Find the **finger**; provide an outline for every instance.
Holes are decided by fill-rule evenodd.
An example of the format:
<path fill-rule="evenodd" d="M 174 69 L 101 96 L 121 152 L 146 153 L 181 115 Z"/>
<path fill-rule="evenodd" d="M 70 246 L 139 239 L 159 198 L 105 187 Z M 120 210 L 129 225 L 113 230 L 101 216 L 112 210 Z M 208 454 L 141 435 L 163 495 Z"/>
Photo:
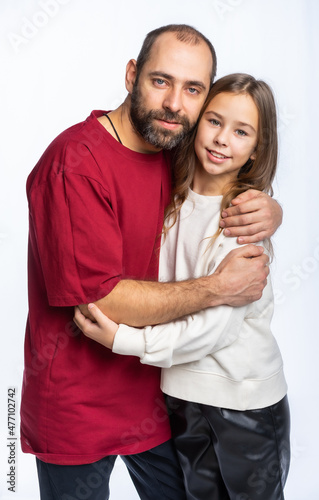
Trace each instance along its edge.
<path fill-rule="evenodd" d="M 244 237 L 257 235 L 258 234 L 262 232 L 266 232 L 269 228 L 265 227 L 263 223 L 255 223 L 253 224 L 246 225 L 240 226 L 233 226 L 224 228 L 223 233 L 226 236 L 236 237 L 240 236 Z M 255 241 L 259 241 L 261 240 L 257 240 Z"/>
<path fill-rule="evenodd" d="M 249 258 L 260 257 L 264 253 L 264 249 L 262 246 L 258 245 L 245 245 L 247 246 L 242 247 L 242 252 L 241 256 L 245 258 Z"/>
<path fill-rule="evenodd" d="M 86 318 L 81 312 L 78 306 L 77 305 L 74 309 L 74 317 L 73 319 L 77 326 L 82 330 L 82 328 L 84 325 L 85 320 Z"/>
<path fill-rule="evenodd" d="M 235 206 L 231 206 L 223 210 L 222 215 L 223 218 L 225 218 L 233 216 L 237 216 L 242 214 L 254 212 L 262 209 L 264 205 L 263 202 L 260 197 L 256 198 L 256 197 L 248 201 L 243 202 Z"/>
<path fill-rule="evenodd" d="M 105 319 L 106 317 L 99 308 L 95 304 L 91 303 L 88 304 L 88 309 L 90 313 L 97 322 L 101 324 Z"/>
<path fill-rule="evenodd" d="M 269 272 L 269 256 L 265 253 L 264 253 L 259 257 L 258 257 L 262 263 L 264 267 L 267 267 L 267 276 Z"/>
<path fill-rule="evenodd" d="M 264 231 L 263 231 L 251 236 L 239 236 L 237 239 L 237 243 L 241 244 L 242 245 L 246 244 L 258 243 L 266 239 L 267 237 L 266 232 Z"/>
<path fill-rule="evenodd" d="M 84 334 L 84 335 L 89 336 L 97 332 L 99 328 L 97 324 L 92 322 L 90 319 L 83 315 L 78 307 L 75 308 L 74 321 L 75 323 L 78 327 Z"/>
<path fill-rule="evenodd" d="M 265 273 L 265 279 L 269 272 L 269 257 L 265 252 L 260 255 L 258 255 L 250 257 L 254 262 L 257 266 L 257 270 L 263 270 L 261 271 Z M 264 247 L 259 247 L 262 248 Z"/>
<path fill-rule="evenodd" d="M 260 211 L 258 212 L 249 213 L 242 215 L 234 216 L 225 218 L 220 221 L 220 227 L 225 228 L 233 228 L 242 227 L 242 234 L 246 234 L 243 232 L 247 230 L 247 234 L 252 234 L 248 232 L 256 231 L 260 230 L 258 226 L 264 226 L 268 221 L 262 217 L 262 213 Z"/>
<path fill-rule="evenodd" d="M 97 325 L 109 332 L 115 332 L 118 328 L 119 325 L 104 314 L 98 306 L 94 304 L 90 303 L 89 305 L 88 303 L 88 308 L 93 317 L 96 322 Z"/>
<path fill-rule="evenodd" d="M 79 327 L 85 336 L 94 340 L 99 341 L 103 333 L 99 324 L 95 322 L 93 322 L 88 318 L 84 317 L 83 321 L 82 319 L 76 321 L 77 326 Z"/>
<path fill-rule="evenodd" d="M 234 249 L 230 252 L 229 253 L 227 257 L 232 257 L 236 256 L 238 258 L 246 258 L 257 257 L 263 254 L 264 250 L 263 246 L 257 245 L 247 245 L 242 247 Z"/>
<path fill-rule="evenodd" d="M 250 189 L 246 191 L 237 196 L 230 202 L 234 205 L 236 205 L 252 199 L 263 194 L 261 191 L 253 189 Z"/>

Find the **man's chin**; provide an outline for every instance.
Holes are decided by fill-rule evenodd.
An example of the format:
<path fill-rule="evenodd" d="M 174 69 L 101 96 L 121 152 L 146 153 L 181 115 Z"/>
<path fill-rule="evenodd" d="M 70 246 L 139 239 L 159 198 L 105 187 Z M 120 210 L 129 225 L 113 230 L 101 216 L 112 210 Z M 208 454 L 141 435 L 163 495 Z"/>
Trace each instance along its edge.
<path fill-rule="evenodd" d="M 178 145 L 184 137 L 180 137 L 180 134 L 175 134 L 171 135 L 172 134 L 159 137 L 160 136 L 150 136 L 147 138 L 147 142 L 156 147 L 162 149 L 168 149 L 166 150 L 172 149 Z"/>
<path fill-rule="evenodd" d="M 163 149 L 171 149 L 175 147 L 186 135 L 183 129 L 181 130 L 173 130 L 165 129 L 161 127 L 153 127 L 151 131 L 148 132 L 147 137 L 144 138 L 151 144 L 156 147 Z"/>

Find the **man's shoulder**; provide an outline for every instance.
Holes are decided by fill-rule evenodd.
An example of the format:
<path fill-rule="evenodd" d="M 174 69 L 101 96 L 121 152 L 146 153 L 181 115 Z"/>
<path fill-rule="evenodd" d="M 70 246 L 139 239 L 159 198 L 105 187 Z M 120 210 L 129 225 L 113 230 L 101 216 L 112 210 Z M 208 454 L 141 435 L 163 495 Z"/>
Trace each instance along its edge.
<path fill-rule="evenodd" d="M 89 164 L 89 158 L 94 150 L 100 147 L 105 139 L 105 130 L 100 124 L 97 118 L 104 113 L 101 111 L 92 111 L 90 115 L 83 121 L 69 127 L 56 136 L 46 149 L 29 175 L 27 182 L 27 191 L 44 182 L 47 182 L 52 177 L 62 172 L 75 173 L 79 170 L 82 174 L 82 167 Z"/>
<path fill-rule="evenodd" d="M 90 115 L 84 120 L 69 127 L 60 133 L 50 144 L 46 151 L 50 150 L 50 148 L 55 148 L 62 149 L 73 142 L 86 144 L 89 147 L 95 147 L 102 143 L 105 133 L 104 127 L 99 123 L 98 118 L 103 115 L 104 111 L 96 110 L 98 111 L 92 111 Z"/>

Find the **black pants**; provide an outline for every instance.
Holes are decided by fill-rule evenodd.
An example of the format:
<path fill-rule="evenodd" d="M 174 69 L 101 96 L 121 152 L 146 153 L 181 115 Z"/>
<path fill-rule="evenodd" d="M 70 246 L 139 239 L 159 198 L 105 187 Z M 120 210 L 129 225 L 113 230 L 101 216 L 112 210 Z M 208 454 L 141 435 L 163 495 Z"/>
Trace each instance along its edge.
<path fill-rule="evenodd" d="M 92 464 L 69 466 L 48 464 L 37 459 L 37 463 L 41 500 L 107 500 L 109 496 L 109 479 L 117 456 L 108 456 Z M 121 456 L 127 467 L 140 498 L 144 500 L 186 500 L 183 478 L 176 454 L 171 441 L 165 443 L 145 452 L 134 455 Z"/>
<path fill-rule="evenodd" d="M 187 500 L 284 500 L 283 490 L 289 469 L 290 457 L 290 417 L 287 397 L 275 405 L 263 409 L 244 411 L 236 411 L 188 402 L 167 396 L 167 401 L 175 445 L 183 471 Z"/>

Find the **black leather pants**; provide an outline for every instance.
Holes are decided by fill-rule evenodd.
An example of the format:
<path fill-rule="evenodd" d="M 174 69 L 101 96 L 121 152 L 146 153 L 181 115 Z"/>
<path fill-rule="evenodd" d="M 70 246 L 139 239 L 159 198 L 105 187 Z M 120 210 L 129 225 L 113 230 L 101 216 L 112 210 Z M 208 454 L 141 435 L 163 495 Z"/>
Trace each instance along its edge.
<path fill-rule="evenodd" d="M 287 397 L 276 404 L 263 409 L 243 411 L 229 410 L 185 401 L 167 396 L 174 441 L 183 471 L 188 500 L 284 500 L 283 490 L 289 469 L 290 457 L 290 417 Z"/>

